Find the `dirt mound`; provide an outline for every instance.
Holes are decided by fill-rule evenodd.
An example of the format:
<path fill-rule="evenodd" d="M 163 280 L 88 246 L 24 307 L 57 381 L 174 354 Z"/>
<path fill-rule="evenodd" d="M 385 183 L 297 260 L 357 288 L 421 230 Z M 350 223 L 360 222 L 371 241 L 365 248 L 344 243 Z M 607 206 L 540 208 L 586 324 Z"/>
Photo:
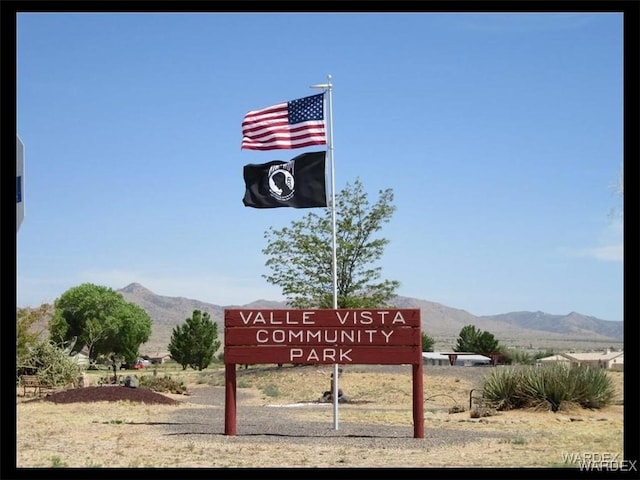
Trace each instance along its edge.
<path fill-rule="evenodd" d="M 121 386 L 88 386 L 90 387 L 79 388 L 66 390 L 46 395 L 42 400 L 58 403 L 93 402 L 107 401 L 111 402 L 116 401 L 126 401 L 150 404 L 179 405 L 179 401 L 171 398 L 147 388 L 136 388 Z"/>

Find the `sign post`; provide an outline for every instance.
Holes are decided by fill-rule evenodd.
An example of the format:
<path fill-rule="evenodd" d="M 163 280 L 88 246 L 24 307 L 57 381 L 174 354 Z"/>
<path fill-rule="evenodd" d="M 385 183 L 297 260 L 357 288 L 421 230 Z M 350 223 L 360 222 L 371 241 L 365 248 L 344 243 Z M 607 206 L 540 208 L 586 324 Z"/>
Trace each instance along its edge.
<path fill-rule="evenodd" d="M 18 136 L 16 136 L 17 141 L 16 150 L 17 155 L 16 160 L 16 198 L 17 202 L 16 221 L 16 232 L 18 232 L 24 217 L 24 145 Z"/>

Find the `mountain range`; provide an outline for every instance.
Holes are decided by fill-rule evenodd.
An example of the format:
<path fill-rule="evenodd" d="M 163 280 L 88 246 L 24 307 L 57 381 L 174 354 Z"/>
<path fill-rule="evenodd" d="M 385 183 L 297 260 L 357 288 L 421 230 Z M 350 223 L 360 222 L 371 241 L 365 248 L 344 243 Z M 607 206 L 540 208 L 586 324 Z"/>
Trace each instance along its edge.
<path fill-rule="evenodd" d="M 512 348 L 540 350 L 569 351 L 612 348 L 623 349 L 623 322 L 609 321 L 573 312 L 565 315 L 551 314 L 539 311 L 531 312 L 521 311 L 488 316 L 476 316 L 464 310 L 453 308 L 437 303 L 408 297 L 396 296 L 388 303 L 396 308 L 418 308 L 421 312 L 422 332 L 435 339 L 435 351 L 452 350 L 460 331 L 465 325 L 474 325 L 478 330 L 490 332 L 502 345 Z M 267 309 L 289 308 L 285 302 L 258 300 L 248 304 L 222 306 L 182 297 L 159 296 L 137 282 L 118 290 L 126 300 L 143 308 L 153 321 L 151 339 L 141 346 L 141 354 L 151 355 L 167 351 L 173 328 L 192 316 L 194 309 L 209 313 L 212 320 L 218 324 L 218 333 L 222 337 L 224 330 L 224 310 L 228 308 Z"/>

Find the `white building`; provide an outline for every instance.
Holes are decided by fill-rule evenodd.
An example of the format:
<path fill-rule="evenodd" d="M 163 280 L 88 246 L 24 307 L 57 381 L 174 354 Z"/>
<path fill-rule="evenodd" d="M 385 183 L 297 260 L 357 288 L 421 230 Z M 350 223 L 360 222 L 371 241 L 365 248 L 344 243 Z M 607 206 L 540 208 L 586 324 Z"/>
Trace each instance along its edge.
<path fill-rule="evenodd" d="M 453 365 L 458 366 L 472 366 L 491 365 L 491 358 L 486 356 L 472 353 L 458 352 L 448 352 L 444 353 L 432 352 L 422 352 L 423 362 L 424 365 L 442 366 L 450 366 L 453 360 Z"/>
<path fill-rule="evenodd" d="M 623 371 L 624 369 L 624 352 L 618 351 L 604 350 L 606 351 L 577 353 L 563 353 L 539 359 L 540 364 L 557 363 L 570 363 L 580 365 L 589 365 L 595 367 Z"/>

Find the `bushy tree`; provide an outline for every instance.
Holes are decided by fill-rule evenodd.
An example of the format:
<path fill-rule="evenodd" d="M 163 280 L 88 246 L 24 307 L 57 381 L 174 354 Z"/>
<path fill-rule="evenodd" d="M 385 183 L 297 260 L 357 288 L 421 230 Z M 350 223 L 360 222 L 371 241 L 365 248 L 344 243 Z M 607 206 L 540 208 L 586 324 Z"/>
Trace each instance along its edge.
<path fill-rule="evenodd" d="M 389 240 L 381 237 L 375 238 L 384 223 L 388 223 L 396 208 L 392 204 L 394 192 L 390 189 L 379 192 L 379 199 L 371 206 L 361 182 L 358 178 L 353 185 L 349 184 L 336 195 L 336 261 L 337 308 L 373 308 L 385 305 L 395 294 L 399 281 L 381 280 L 381 267 L 373 267 L 374 263 L 380 259 Z M 264 233 L 269 245 L 262 251 L 268 258 L 266 265 L 273 273 L 262 276 L 271 284 L 280 286 L 289 304 L 295 308 L 332 308 L 334 304 L 333 263 L 333 233 L 331 208 L 327 208 L 321 216 L 312 211 L 303 218 L 282 229 L 270 228 Z"/>
<path fill-rule="evenodd" d="M 202 313 L 200 310 L 194 310 L 192 316 L 186 319 L 184 324 L 174 327 L 168 349 L 173 360 L 180 364 L 184 371 L 188 367 L 201 371 L 208 367 L 220 345 L 218 338 L 217 324 L 211 320 L 209 312 Z"/>
<path fill-rule="evenodd" d="M 433 337 L 427 335 L 427 334 L 423 332 L 421 333 L 422 341 L 422 351 L 425 352 L 433 352 L 435 341 Z"/>
<path fill-rule="evenodd" d="M 31 308 L 18 308 L 16 314 L 16 338 L 17 354 L 16 363 L 19 368 L 27 364 L 31 354 L 31 348 L 44 336 L 45 330 L 44 326 L 47 318 L 51 315 L 52 307 L 50 304 L 44 304 L 35 309 Z M 38 328 L 39 323 L 43 325 Z"/>
<path fill-rule="evenodd" d="M 488 355 L 500 352 L 499 342 L 495 339 L 494 335 L 488 332 L 484 332 L 473 325 L 466 325 L 460 331 L 454 351 L 459 352 L 472 352 L 483 355 Z"/>
<path fill-rule="evenodd" d="M 142 308 L 125 300 L 121 294 L 107 287 L 86 283 L 68 290 L 55 302 L 55 312 L 49 324 L 50 337 L 55 343 L 60 344 L 77 339 L 71 351 L 77 352 L 86 346 L 89 352 L 90 359 L 95 361 L 99 355 L 117 355 L 132 363 L 136 361 L 140 345 L 150 339 L 152 319 Z"/>
<path fill-rule="evenodd" d="M 27 354 L 23 359 L 23 364 L 19 369 L 19 374 L 25 374 L 36 375 L 43 383 L 54 386 L 62 386 L 76 383 L 82 371 L 81 368 L 73 357 L 70 357 L 66 351 L 49 341 L 40 339 L 34 344 L 29 347 Z"/>

